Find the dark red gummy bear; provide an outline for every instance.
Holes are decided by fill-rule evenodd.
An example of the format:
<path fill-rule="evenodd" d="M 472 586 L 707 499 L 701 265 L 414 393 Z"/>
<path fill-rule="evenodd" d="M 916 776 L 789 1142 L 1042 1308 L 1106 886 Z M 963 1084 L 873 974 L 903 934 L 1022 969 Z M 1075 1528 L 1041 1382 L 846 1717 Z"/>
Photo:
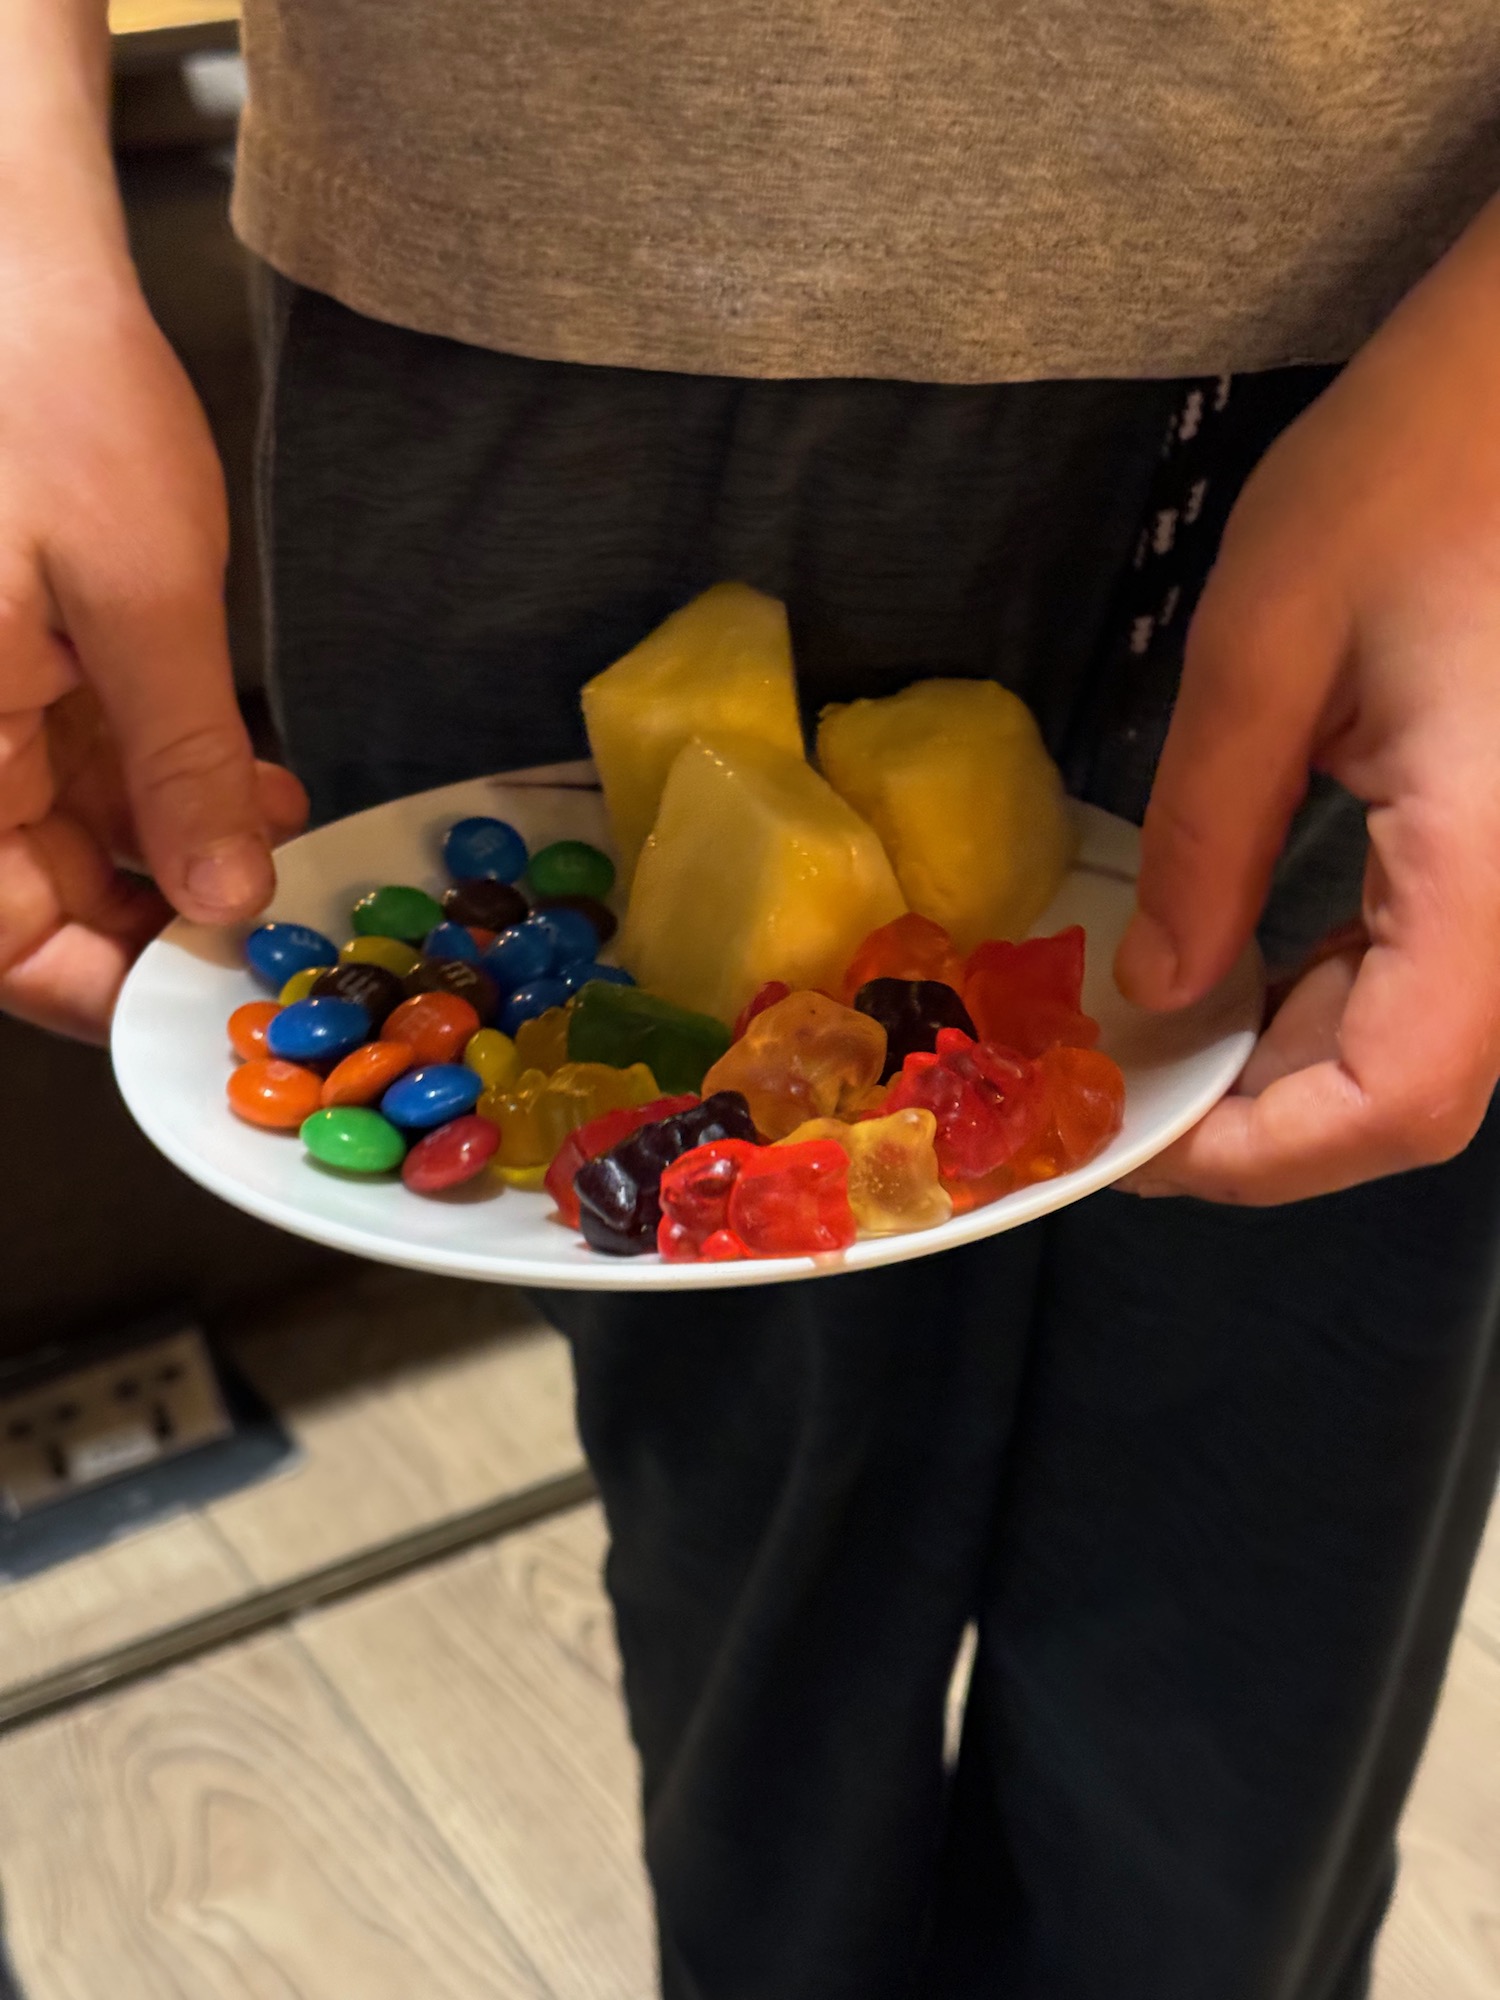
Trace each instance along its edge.
<path fill-rule="evenodd" d="M 581 1165 L 574 1178 L 582 1232 L 591 1247 L 613 1255 L 640 1255 L 654 1250 L 661 1218 L 660 1183 L 665 1167 L 694 1148 L 726 1137 L 756 1142 L 757 1134 L 744 1096 L 737 1092 L 723 1090 L 669 1117 L 642 1126 L 605 1152 Z"/>
<path fill-rule="evenodd" d="M 695 1093 L 661 1098 L 642 1106 L 608 1111 L 568 1135 L 547 1170 L 544 1183 L 556 1206 L 560 1219 L 572 1228 L 579 1228 L 580 1214 L 573 1181 L 580 1167 L 587 1161 L 602 1155 L 638 1129 L 687 1109 L 699 1101 Z"/>
<path fill-rule="evenodd" d="M 1076 924 L 1052 936 L 1015 943 L 997 940 L 981 943 L 966 960 L 962 994 L 981 1040 L 1034 1058 L 1053 1046 L 1092 1047 L 1098 1040 L 1099 1025 L 1082 1011 L 1081 999 L 1085 962 L 1085 932 Z"/>
<path fill-rule="evenodd" d="M 910 1053 L 934 1051 L 939 1028 L 956 1028 L 973 1037 L 976 1028 L 957 991 L 942 982 L 881 977 L 867 981 L 856 994 L 852 1005 L 878 1022 L 887 1032 L 887 1055 L 879 1081 L 885 1082 L 895 1075 Z"/>
<path fill-rule="evenodd" d="M 1035 1064 L 1007 1049 L 977 1042 L 957 1029 L 939 1029 L 934 1052 L 909 1055 L 887 1094 L 885 1112 L 913 1107 L 931 1109 L 938 1124 L 934 1143 L 943 1177 L 964 1180 L 992 1173 L 1039 1136 L 1049 1112 L 1044 1084 Z"/>

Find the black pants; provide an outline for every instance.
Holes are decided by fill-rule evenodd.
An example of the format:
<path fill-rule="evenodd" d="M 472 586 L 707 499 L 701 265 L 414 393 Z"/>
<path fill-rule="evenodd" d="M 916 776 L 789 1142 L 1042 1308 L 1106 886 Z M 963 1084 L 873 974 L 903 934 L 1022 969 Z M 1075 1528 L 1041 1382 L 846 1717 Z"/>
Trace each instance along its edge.
<path fill-rule="evenodd" d="M 1426 1729 L 1495 1475 L 1500 1416 L 1496 1305 L 1500 1121 L 1453 1164 L 1296 1208 L 1256 1213 L 1106 1194 L 1006 1238 L 873 1274 L 690 1300 L 570 1294 L 546 1302 L 575 1345 L 581 1427 L 611 1526 L 610 1581 L 644 1776 L 646 1836 L 670 2000 L 1355 2000 L 1390 1886 L 1395 1823 Z M 312 294 L 272 286 L 264 504 L 280 707 L 291 753 L 325 815 L 449 777 L 577 753 L 576 687 L 698 587 L 734 574 L 786 596 L 809 700 L 898 685 L 923 672 L 994 673 L 1024 690 L 1080 786 L 1127 805 L 1161 727 L 1187 615 L 1233 489 L 1257 451 L 1320 384 L 1309 375 L 1238 384 L 1204 463 L 1192 457 L 1205 385 L 1086 383 L 966 390 L 872 383 L 743 383 L 555 366 L 485 353 L 367 322 Z M 1265 936 L 1283 958 L 1348 909 L 1361 865 L 1358 815 L 1328 794 L 1313 801 L 1283 867 Z M 942 1760 L 944 1690 L 967 1623 L 980 1637 L 957 1771 Z"/>

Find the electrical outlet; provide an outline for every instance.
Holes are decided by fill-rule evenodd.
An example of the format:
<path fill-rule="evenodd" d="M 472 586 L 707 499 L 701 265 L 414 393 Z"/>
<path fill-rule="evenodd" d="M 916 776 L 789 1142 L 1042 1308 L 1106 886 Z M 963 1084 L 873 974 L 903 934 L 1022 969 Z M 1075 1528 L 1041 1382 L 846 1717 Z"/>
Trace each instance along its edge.
<path fill-rule="evenodd" d="M 227 1436 L 234 1427 L 202 1332 L 189 1324 L 136 1346 L 28 1381 L 24 1387 L 0 1393 L 0 1509 L 12 1521 L 96 1486 Z"/>

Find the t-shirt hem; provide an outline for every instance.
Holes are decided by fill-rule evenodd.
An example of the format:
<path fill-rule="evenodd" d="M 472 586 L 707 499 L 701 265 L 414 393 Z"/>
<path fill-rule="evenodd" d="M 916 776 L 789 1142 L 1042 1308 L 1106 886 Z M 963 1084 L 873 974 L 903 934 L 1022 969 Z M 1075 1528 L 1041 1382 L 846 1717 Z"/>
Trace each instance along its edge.
<path fill-rule="evenodd" d="M 1185 302 L 1179 301 L 1174 321 L 1144 330 L 1136 323 L 1110 341 L 1057 338 L 1029 327 L 1023 336 L 958 337 L 934 315 L 922 338 L 892 334 L 888 317 L 872 302 L 864 312 L 856 295 L 831 311 L 826 300 L 800 299 L 790 284 L 778 304 L 777 329 L 741 327 L 712 314 L 694 288 L 659 283 L 631 298 L 596 275 L 572 273 L 565 282 L 531 268 L 502 269 L 490 258 L 475 258 L 461 278 L 429 271 L 431 238 L 417 206 L 389 200 L 275 155 L 266 145 L 242 144 L 232 207 L 234 227 L 245 246 L 288 280 L 320 292 L 366 317 L 428 335 L 539 360 L 647 371 L 763 379 L 880 379 L 974 386 L 1039 380 L 1104 379 L 1164 380 L 1343 362 L 1359 340 L 1306 341 L 1261 326 L 1205 337 L 1181 323 Z"/>

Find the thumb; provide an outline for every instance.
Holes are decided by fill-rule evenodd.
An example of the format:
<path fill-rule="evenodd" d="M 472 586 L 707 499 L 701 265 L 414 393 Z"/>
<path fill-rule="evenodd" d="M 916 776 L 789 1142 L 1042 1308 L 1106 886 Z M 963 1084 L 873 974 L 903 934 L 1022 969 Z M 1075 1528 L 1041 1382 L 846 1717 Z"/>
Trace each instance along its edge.
<path fill-rule="evenodd" d="M 267 824 L 251 746 L 236 701 L 217 577 L 197 587 L 139 602 L 65 608 L 71 637 L 113 729 L 143 858 L 166 898 L 183 914 L 200 921 L 221 923 L 251 917 L 268 901 L 275 887 Z"/>
<path fill-rule="evenodd" d="M 1343 651 L 1328 614 L 1288 602 L 1257 603 L 1257 594 L 1215 572 L 1190 631 L 1180 694 L 1144 820 L 1136 912 L 1117 950 L 1114 975 L 1125 996 L 1149 1008 L 1186 1006 L 1228 974 L 1254 932 L 1290 821 L 1305 791 L 1316 729 Z"/>

